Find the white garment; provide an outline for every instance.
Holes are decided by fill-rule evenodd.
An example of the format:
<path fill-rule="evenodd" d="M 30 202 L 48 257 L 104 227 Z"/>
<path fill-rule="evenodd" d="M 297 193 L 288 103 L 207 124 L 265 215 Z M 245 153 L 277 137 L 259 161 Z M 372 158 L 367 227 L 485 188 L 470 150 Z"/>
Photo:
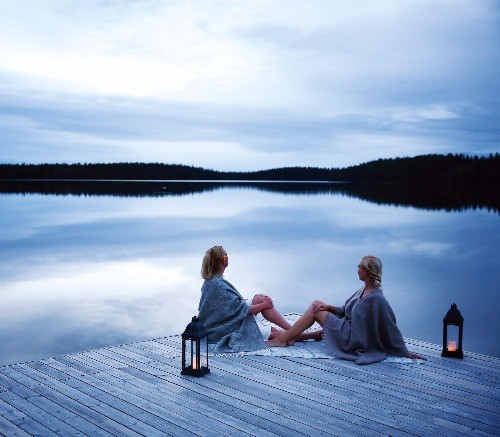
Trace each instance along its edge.
<path fill-rule="evenodd" d="M 262 337 L 264 341 L 268 341 L 270 337 L 271 333 L 271 323 L 263 317 L 261 313 L 256 314 L 258 315 L 254 315 L 254 319 L 258 326 Z"/>

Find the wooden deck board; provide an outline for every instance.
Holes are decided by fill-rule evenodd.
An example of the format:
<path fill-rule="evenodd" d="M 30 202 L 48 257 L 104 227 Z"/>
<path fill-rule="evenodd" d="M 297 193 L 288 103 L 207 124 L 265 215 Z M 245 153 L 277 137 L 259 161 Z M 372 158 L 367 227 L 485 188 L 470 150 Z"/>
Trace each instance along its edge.
<path fill-rule="evenodd" d="M 165 409 L 172 411 L 184 416 L 189 415 L 193 421 L 191 411 L 196 411 L 203 423 L 203 416 L 217 419 L 215 423 L 217 433 L 227 435 L 237 434 L 240 435 L 244 430 L 245 426 L 242 426 L 242 421 L 237 418 L 233 419 L 226 417 L 221 417 L 218 411 L 210 407 L 207 407 L 186 397 L 181 394 L 164 389 L 127 373 L 118 370 L 114 371 L 112 365 L 106 364 L 107 368 L 105 372 L 96 373 L 93 375 L 103 381 L 111 383 L 123 388 L 132 393 L 137 392 L 146 399 L 161 405 L 166 405 Z M 92 367 L 95 361 L 89 358 L 89 365 Z M 193 420 L 200 421 L 198 417 Z M 93 358 L 99 360 L 98 356 Z"/>
<path fill-rule="evenodd" d="M 313 359 L 260 356 L 216 356 L 210 358 L 211 372 L 201 378 L 180 375 L 180 335 L 163 338 L 116 346 L 14 365 L 0 367 L 0 435 L 146 435 L 150 436 L 223 435 L 285 436 L 314 435 L 500 435 L 500 359 L 466 352 L 463 360 L 441 358 L 440 346 L 406 338 L 410 350 L 424 354 L 429 360 L 422 364 L 379 363 L 361 367 L 347 361 L 331 359 Z"/>
<path fill-rule="evenodd" d="M 175 363 L 171 359 L 169 364 L 154 366 L 154 369 L 146 368 L 142 365 L 131 362 L 131 367 L 125 371 L 151 381 L 160 386 L 172 389 L 180 387 L 184 394 L 199 402 L 208 405 L 215 405 L 219 411 L 242 419 L 255 427 L 256 435 L 260 435 L 259 427 L 264 426 L 264 429 L 269 430 L 274 434 L 286 436 L 291 435 L 296 435 L 295 425 L 291 423 L 282 423 L 282 418 L 273 411 L 269 411 L 263 408 L 258 403 L 253 404 L 247 399 L 239 398 L 232 393 L 223 385 L 210 383 L 210 375 L 203 379 L 193 378 L 188 381 L 180 375 L 180 360 Z"/>
<path fill-rule="evenodd" d="M 330 393 L 327 398 L 332 399 L 335 394 L 338 398 L 338 402 L 346 403 L 346 398 L 354 401 L 355 405 L 361 406 L 368 411 L 372 411 L 373 414 L 378 414 L 378 420 L 383 420 L 384 417 L 393 418 L 397 418 L 397 423 L 392 425 L 410 432 L 412 427 L 422 428 L 422 430 L 428 430 L 429 426 L 428 419 L 432 420 L 431 428 L 439 421 L 443 427 L 439 432 L 443 434 L 449 433 L 449 429 L 468 431 L 470 430 L 462 426 L 459 429 L 458 424 L 443 420 L 434 410 L 430 416 L 428 411 L 422 411 L 422 406 L 412 402 L 412 398 L 408 396 L 396 397 L 393 393 L 384 391 L 367 389 L 367 387 L 359 387 L 356 381 L 352 381 L 347 384 L 339 384 L 336 377 L 332 382 L 331 376 L 325 378 L 316 376 L 317 372 L 309 370 L 306 378 L 312 378 L 308 375 L 314 375 L 314 384 L 329 388 Z M 289 372 L 293 372 L 292 378 L 296 379 L 296 370 L 292 367 Z M 417 431 L 419 435 L 423 431 Z"/>

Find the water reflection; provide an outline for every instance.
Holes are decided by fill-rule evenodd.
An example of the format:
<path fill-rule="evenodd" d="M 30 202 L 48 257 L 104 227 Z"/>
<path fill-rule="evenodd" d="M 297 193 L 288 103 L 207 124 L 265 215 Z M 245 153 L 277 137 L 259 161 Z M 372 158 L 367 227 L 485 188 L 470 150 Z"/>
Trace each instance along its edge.
<path fill-rule="evenodd" d="M 161 196 L 178 196 L 230 188 L 263 190 L 281 194 L 310 195 L 321 194 L 341 194 L 385 205 L 410 206 L 419 208 L 452 211 L 459 211 L 484 208 L 498 213 L 500 209 L 500 193 L 487 187 L 471 186 L 426 185 L 421 183 L 413 185 L 399 184 L 381 184 L 310 182 L 273 182 L 267 181 L 253 182 L 235 181 L 231 182 L 183 181 L 104 181 L 100 180 L 78 181 L 71 180 L 63 181 L 51 180 L 47 181 L 33 180 L 0 180 L 0 193 L 74 195 L 140 196 L 156 197 Z"/>
<path fill-rule="evenodd" d="M 356 275 L 357 262 L 364 254 L 375 254 L 384 261 L 384 292 L 393 306 L 404 336 L 437 343 L 441 341 L 442 319 L 452 302 L 456 302 L 465 318 L 464 349 L 500 356 L 500 347 L 495 335 L 499 331 L 498 304 L 494 294 L 500 279 L 498 256 L 498 215 L 485 209 L 450 212 L 409 207 L 403 208 L 363 201 L 358 198 L 333 192 L 294 192 L 293 197 L 274 191 L 232 186 L 230 190 L 220 186 L 182 196 L 63 196 L 34 194 L 0 195 L 0 252 L 3 261 L 0 265 L 0 296 L 3 316 L 0 321 L 0 365 L 181 332 L 196 310 L 202 281 L 199 272 L 204 251 L 213 244 L 222 244 L 230 253 L 230 265 L 225 276 L 246 296 L 262 291 L 271 294 L 280 311 L 303 311 L 311 300 L 318 298 L 334 304 L 343 302 L 360 284 Z"/>

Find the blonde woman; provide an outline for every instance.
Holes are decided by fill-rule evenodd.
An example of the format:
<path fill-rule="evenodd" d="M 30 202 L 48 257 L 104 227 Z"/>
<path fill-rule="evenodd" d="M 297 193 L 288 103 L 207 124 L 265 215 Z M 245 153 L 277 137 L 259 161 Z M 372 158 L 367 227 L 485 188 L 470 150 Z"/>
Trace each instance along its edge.
<path fill-rule="evenodd" d="M 375 256 L 364 256 L 358 265 L 358 277 L 365 285 L 357 291 L 345 302 L 344 306 L 335 307 L 318 300 L 313 302 L 309 308 L 297 322 L 289 329 L 268 342 L 269 347 L 285 347 L 293 344 L 296 336 L 317 322 L 323 327 L 326 346 L 334 356 L 352 361 L 358 364 L 368 364 L 381 361 L 389 355 L 423 359 L 423 357 L 408 351 L 400 331 L 396 324 L 395 316 L 381 289 L 382 277 L 382 261 Z"/>
<path fill-rule="evenodd" d="M 208 342 L 217 344 L 212 351 L 217 352 L 232 352 L 256 350 L 266 348 L 266 341 L 274 338 L 290 328 L 291 326 L 274 306 L 273 301 L 267 296 L 261 294 L 255 295 L 250 304 L 246 301 L 233 285 L 223 278 L 223 274 L 229 263 L 227 252 L 220 246 L 214 246 L 206 251 L 202 264 L 201 275 L 204 280 L 198 311 L 199 318 L 208 331 Z M 296 341 L 310 339 L 321 340 L 322 332 L 317 331 L 312 333 L 300 333 L 295 336 Z M 281 328 L 280 330 L 268 324 L 264 324 L 256 317 L 259 313 L 265 319 Z"/>

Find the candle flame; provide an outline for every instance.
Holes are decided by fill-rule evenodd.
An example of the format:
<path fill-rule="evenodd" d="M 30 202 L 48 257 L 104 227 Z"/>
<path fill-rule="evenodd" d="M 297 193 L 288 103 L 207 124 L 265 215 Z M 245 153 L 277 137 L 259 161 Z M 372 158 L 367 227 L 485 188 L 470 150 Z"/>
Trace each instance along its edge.
<path fill-rule="evenodd" d="M 455 352 L 457 350 L 456 341 L 452 340 L 450 340 L 449 342 L 448 340 L 448 345 L 447 347 L 448 351 L 453 352 Z"/>

